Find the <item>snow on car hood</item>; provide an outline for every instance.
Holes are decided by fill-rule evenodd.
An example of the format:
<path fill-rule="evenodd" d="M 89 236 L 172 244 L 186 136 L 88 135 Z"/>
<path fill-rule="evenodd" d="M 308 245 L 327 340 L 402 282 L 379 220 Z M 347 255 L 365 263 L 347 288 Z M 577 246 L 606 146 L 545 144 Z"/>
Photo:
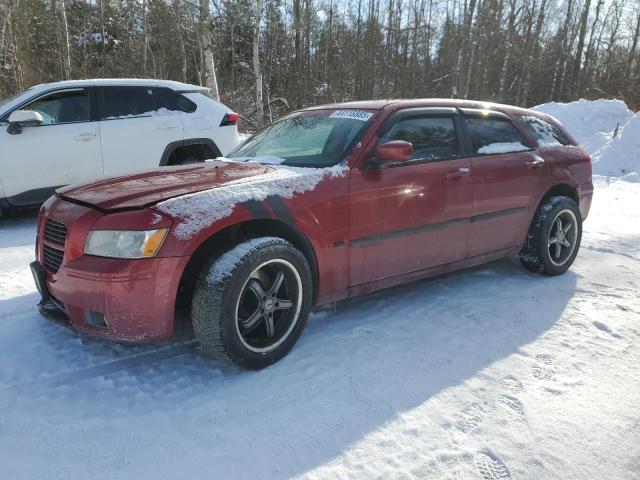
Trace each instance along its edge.
<path fill-rule="evenodd" d="M 261 175 L 269 171 L 271 167 L 250 163 L 243 164 L 218 161 L 213 161 L 195 165 L 157 168 L 153 170 L 116 177 L 111 177 L 80 185 L 72 185 L 57 190 L 58 195 L 67 199 L 96 207 L 106 211 L 141 208 L 175 197 L 209 189 L 243 179 Z"/>
<path fill-rule="evenodd" d="M 104 179 L 86 184 L 61 188 L 57 192 L 59 197 L 78 203 L 93 206 L 104 211 L 114 211 L 141 208 L 151 205 L 179 221 L 174 233 L 178 238 L 186 239 L 230 214 L 238 203 L 253 200 L 261 201 L 272 195 L 290 198 L 297 194 L 312 190 L 322 179 L 343 175 L 349 168 L 341 165 L 325 168 L 307 168 L 276 165 L 265 165 L 253 162 L 241 163 L 220 159 L 201 164 L 178 167 L 165 167 L 136 174 Z"/>
<path fill-rule="evenodd" d="M 156 209 L 175 218 L 180 222 L 173 232 L 178 238 L 185 239 L 191 238 L 199 232 L 231 214 L 237 204 L 252 200 L 260 202 L 273 195 L 291 199 L 294 195 L 313 190 L 322 179 L 345 175 L 348 167 L 339 165 L 325 168 L 311 168 L 280 166 L 273 166 L 265 167 L 265 172 L 251 177 L 230 181 L 222 185 L 198 192 L 169 199 L 156 205 Z M 223 163 L 238 165 L 234 162 Z"/>

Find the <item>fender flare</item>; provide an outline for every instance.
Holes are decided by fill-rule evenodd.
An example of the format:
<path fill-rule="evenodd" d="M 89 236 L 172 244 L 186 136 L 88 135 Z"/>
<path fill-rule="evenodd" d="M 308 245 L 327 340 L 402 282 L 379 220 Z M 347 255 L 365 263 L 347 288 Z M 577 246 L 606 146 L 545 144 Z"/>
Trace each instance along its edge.
<path fill-rule="evenodd" d="M 209 138 L 190 138 L 169 143 L 165 148 L 160 161 L 159 166 L 167 166 L 170 156 L 179 148 L 191 145 L 205 145 L 213 151 L 216 158 L 223 155 L 213 140 Z"/>

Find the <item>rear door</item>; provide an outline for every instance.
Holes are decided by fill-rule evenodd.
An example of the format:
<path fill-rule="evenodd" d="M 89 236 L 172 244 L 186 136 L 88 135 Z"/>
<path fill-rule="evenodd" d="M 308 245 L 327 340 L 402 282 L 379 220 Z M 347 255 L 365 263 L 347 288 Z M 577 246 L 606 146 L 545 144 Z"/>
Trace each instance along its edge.
<path fill-rule="evenodd" d="M 20 206 L 42 202 L 53 193 L 54 187 L 75 183 L 85 182 L 102 176 L 102 164 L 100 150 L 100 132 L 94 113 L 93 93 L 91 88 L 68 88 L 45 93 L 17 108 L 24 110 L 31 110 L 40 113 L 44 121 L 39 126 L 23 127 L 20 133 L 9 134 L 5 125 L 0 130 L 0 143 L 1 159 L 0 172 L 6 196 L 13 205 Z"/>
<path fill-rule="evenodd" d="M 464 109 L 471 168 L 473 183 L 473 213 L 469 251 L 469 256 L 474 256 L 520 245 L 523 242 L 543 178 L 544 160 L 540 158 L 507 116 L 501 113 Z"/>
<path fill-rule="evenodd" d="M 115 175 L 153 168 L 159 166 L 165 149 L 171 143 L 183 140 L 183 126 L 181 118 L 184 112 L 168 110 L 164 106 L 161 98 L 154 87 L 136 86 L 106 86 L 99 89 L 100 122 L 102 153 L 106 175 Z"/>
<path fill-rule="evenodd" d="M 373 166 L 370 161 L 353 170 L 351 175 L 350 254 L 349 258 L 351 286 L 410 273 L 464 258 L 469 234 L 469 220 L 472 210 L 472 192 L 468 158 L 463 158 L 462 118 L 454 109 L 446 108 L 402 110 L 391 115 L 379 131 L 377 145 L 393 140 L 403 140 L 412 143 L 414 150 L 413 160 L 404 163 Z"/>

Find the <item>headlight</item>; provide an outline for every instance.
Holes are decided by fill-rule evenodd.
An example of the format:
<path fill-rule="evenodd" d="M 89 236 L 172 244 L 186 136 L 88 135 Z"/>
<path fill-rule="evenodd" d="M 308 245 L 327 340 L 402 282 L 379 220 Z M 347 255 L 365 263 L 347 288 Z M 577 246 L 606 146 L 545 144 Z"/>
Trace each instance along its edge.
<path fill-rule="evenodd" d="M 85 254 L 105 257 L 122 258 L 143 258 L 154 257 L 157 253 L 165 239 L 169 229 L 164 228 L 155 230 L 141 231 L 93 230 L 89 233 L 86 241 L 84 250 Z"/>

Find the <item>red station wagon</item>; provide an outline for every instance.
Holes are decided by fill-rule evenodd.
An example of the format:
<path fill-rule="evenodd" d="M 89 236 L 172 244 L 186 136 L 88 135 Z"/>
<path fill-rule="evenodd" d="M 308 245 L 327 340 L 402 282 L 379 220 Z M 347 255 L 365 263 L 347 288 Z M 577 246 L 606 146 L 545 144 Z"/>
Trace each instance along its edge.
<path fill-rule="evenodd" d="M 553 118 L 530 110 L 482 102 L 431 99 L 357 102 L 316 107 L 298 111 L 270 125 L 224 158 L 193 165 L 165 168 L 61 189 L 43 205 L 38 219 L 37 260 L 31 267 L 42 298 L 42 312 L 61 311 L 71 326 L 79 331 L 118 341 L 137 342 L 169 338 L 173 333 L 176 308 L 186 306 L 202 350 L 247 369 L 263 368 L 284 356 L 299 338 L 312 308 L 404 283 L 518 254 L 526 269 L 548 275 L 563 274 L 575 260 L 593 192 L 590 157 Z"/>

